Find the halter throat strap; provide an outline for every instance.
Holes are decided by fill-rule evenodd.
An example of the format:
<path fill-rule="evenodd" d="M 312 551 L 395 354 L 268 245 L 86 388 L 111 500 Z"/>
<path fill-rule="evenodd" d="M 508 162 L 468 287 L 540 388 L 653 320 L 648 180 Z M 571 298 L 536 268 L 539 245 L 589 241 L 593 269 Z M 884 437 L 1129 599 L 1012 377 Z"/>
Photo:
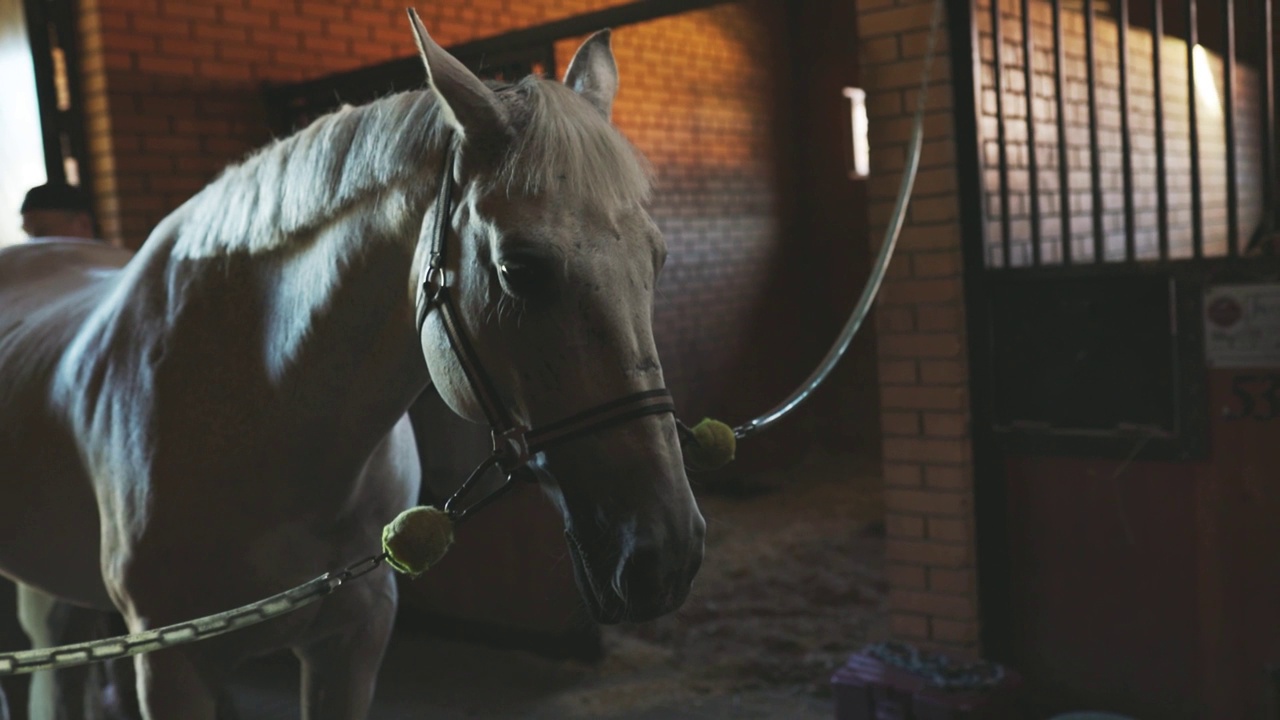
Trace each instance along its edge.
<path fill-rule="evenodd" d="M 427 261 L 423 268 L 416 303 L 416 326 L 420 340 L 424 332 L 427 318 L 432 310 L 438 311 L 448 342 L 491 429 L 494 449 L 491 455 L 475 469 L 463 484 L 445 504 L 444 509 L 459 521 L 492 501 L 512 487 L 516 471 L 527 466 L 534 455 L 549 448 L 644 417 L 675 412 L 674 401 L 666 388 L 636 392 L 595 406 L 573 415 L 532 430 L 517 422 L 507 410 L 464 329 L 451 290 L 453 286 L 447 267 L 447 245 L 453 207 L 455 152 L 451 149 L 446 152 L 434 207 Z M 464 509 L 454 507 L 468 494 L 486 470 L 498 466 L 508 477 L 501 487 Z M 453 146 L 449 137 L 445 147 Z"/>

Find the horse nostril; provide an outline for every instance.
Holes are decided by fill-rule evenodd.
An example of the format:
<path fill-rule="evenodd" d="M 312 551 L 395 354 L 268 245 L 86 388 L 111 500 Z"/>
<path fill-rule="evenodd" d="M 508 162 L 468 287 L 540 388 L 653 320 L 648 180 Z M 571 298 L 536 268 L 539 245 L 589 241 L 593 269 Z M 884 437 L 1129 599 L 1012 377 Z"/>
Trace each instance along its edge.
<path fill-rule="evenodd" d="M 624 573 L 626 577 L 624 585 L 631 594 L 649 595 L 662 588 L 665 573 L 663 573 L 661 556 L 657 549 L 652 547 L 636 547 L 627 559 Z"/>

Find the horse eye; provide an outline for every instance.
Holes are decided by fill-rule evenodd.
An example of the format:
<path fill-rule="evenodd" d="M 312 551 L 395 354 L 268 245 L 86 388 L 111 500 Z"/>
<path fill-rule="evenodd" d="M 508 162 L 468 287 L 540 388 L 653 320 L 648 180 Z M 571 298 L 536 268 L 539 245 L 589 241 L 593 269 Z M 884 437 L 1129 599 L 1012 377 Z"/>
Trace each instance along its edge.
<path fill-rule="evenodd" d="M 498 274 L 505 289 L 511 294 L 522 299 L 533 300 L 547 299 L 552 295 L 554 287 L 553 278 L 549 268 L 544 262 L 528 258 L 510 258 L 501 262 L 498 267 Z"/>

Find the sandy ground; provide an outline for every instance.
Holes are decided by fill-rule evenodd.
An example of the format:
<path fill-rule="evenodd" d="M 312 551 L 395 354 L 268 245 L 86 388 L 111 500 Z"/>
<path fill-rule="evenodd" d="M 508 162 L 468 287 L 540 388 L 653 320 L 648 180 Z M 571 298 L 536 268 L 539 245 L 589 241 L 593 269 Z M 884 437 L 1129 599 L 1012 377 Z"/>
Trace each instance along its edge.
<path fill-rule="evenodd" d="M 847 456 L 816 455 L 788 471 L 740 479 L 731 486 L 701 489 L 699 500 L 708 519 L 707 557 L 691 598 L 678 613 L 653 623 L 605 629 L 605 658 L 597 663 L 552 660 L 527 653 L 402 635 L 394 641 L 382 671 L 373 717 L 378 720 L 480 718 L 588 718 L 611 720 L 758 718 L 829 720 L 834 716 L 826 679 L 851 651 L 886 636 L 884 613 L 882 506 L 879 479 Z M 237 704 L 245 720 L 297 718 L 296 669 L 288 659 L 271 659 L 245 670 L 237 687 Z"/>

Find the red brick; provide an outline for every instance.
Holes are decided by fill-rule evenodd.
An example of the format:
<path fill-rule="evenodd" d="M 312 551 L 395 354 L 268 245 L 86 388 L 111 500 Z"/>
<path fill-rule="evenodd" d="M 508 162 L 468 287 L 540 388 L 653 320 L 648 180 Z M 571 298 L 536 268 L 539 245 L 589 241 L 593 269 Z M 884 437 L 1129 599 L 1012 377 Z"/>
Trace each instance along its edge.
<path fill-rule="evenodd" d="M 890 587 L 911 590 L 927 590 L 927 580 L 926 569 L 920 566 L 895 563 L 890 563 L 885 566 L 885 579 Z"/>
<path fill-rule="evenodd" d="M 223 23 L 230 25 L 238 25 L 251 28 L 263 28 L 271 26 L 271 16 L 268 10 L 252 6 L 245 8 L 223 6 L 220 11 Z"/>
<path fill-rule="evenodd" d="M 928 27 L 933 11 L 933 2 L 922 2 L 912 6 L 859 12 L 858 27 L 861 38 L 870 38 L 882 35 L 896 34 L 904 30 Z"/>
<path fill-rule="evenodd" d="M 882 307 L 877 311 L 878 326 L 883 333 L 898 333 L 909 332 L 915 329 L 914 312 L 913 308 L 907 307 Z"/>
<path fill-rule="evenodd" d="M 956 171 L 951 167 L 919 170 L 913 188 L 913 197 L 924 197 L 956 193 Z"/>
<path fill-rule="evenodd" d="M 879 351 L 884 358 L 941 358 L 954 357 L 961 352 L 961 344 L 959 336 L 954 333 L 928 333 L 919 332 L 907 334 L 882 334 L 879 338 Z"/>
<path fill-rule="evenodd" d="M 926 534 L 929 539 L 948 542 L 969 542 L 972 538 L 969 528 L 969 523 L 962 519 L 951 518 L 929 517 Z"/>
<path fill-rule="evenodd" d="M 958 466 L 931 465 L 925 468 L 925 483 L 928 487 L 941 490 L 968 490 L 971 486 L 969 471 L 967 467 Z"/>
<path fill-rule="evenodd" d="M 105 67 L 109 70 L 122 70 L 126 71 L 135 69 L 135 53 L 126 51 L 116 51 L 109 50 L 102 52 L 101 56 Z"/>
<path fill-rule="evenodd" d="M 954 385 L 962 384 L 967 382 L 967 375 L 961 362 L 957 360 L 941 360 L 930 359 L 919 361 L 920 381 L 925 384 Z"/>
<path fill-rule="evenodd" d="M 279 12 L 274 15 L 274 26 L 282 30 L 306 35 L 310 34 L 319 35 L 323 30 L 323 21 L 318 18 L 305 16 L 287 12 Z"/>
<path fill-rule="evenodd" d="M 243 46 L 226 43 L 219 45 L 217 56 L 224 61 L 248 64 L 270 62 L 271 52 L 269 48 L 251 44 Z"/>
<path fill-rule="evenodd" d="M 357 39 L 369 39 L 372 37 L 370 27 L 362 25 L 354 25 L 348 22 L 342 21 L 338 22 L 326 22 L 324 31 L 327 35 L 338 37 Z"/>
<path fill-rule="evenodd" d="M 250 28 L 250 42 L 255 45 L 269 47 L 275 49 L 281 49 L 292 50 L 297 49 L 302 45 L 299 35 L 295 33 L 263 28 Z"/>
<path fill-rule="evenodd" d="M 918 377 L 916 360 L 882 360 L 878 365 L 879 379 L 882 384 L 916 384 Z"/>
<path fill-rule="evenodd" d="M 905 640 L 924 639 L 929 637 L 929 627 L 927 618 L 922 615 L 892 612 L 889 617 L 889 630 L 896 639 Z"/>
<path fill-rule="evenodd" d="M 927 250 L 952 249 L 958 249 L 960 244 L 958 227 L 954 224 L 931 224 L 927 225 L 914 223 L 903 228 L 899 237 L 899 250 L 909 252 Z"/>
<path fill-rule="evenodd" d="M 962 620 L 973 620 L 976 614 L 973 601 L 969 597 L 945 594 L 907 590 L 890 590 L 888 604 L 892 611 L 906 612 Z"/>
<path fill-rule="evenodd" d="M 251 65 L 241 61 L 222 61 L 214 59 L 198 59 L 197 64 L 198 72 L 201 77 L 233 80 L 246 78 L 251 76 Z"/>
<path fill-rule="evenodd" d="M 917 436 L 921 433 L 921 423 L 920 412 L 886 411 L 881 414 L 881 424 L 882 430 L 886 435 Z"/>
<path fill-rule="evenodd" d="M 959 304 L 944 304 L 942 305 L 923 305 L 916 308 L 917 326 L 919 330 L 926 332 L 948 332 L 959 333 L 965 330 L 963 310 Z"/>
<path fill-rule="evenodd" d="M 972 508 L 972 499 L 969 493 L 937 490 L 914 490 L 894 488 L 886 488 L 884 495 L 886 509 L 891 512 L 918 513 L 929 515 L 961 516 Z"/>
<path fill-rule="evenodd" d="M 968 644 L 976 643 L 978 639 L 978 623 L 973 620 L 955 620 L 938 617 L 931 617 L 930 622 L 930 636 L 932 640 L 942 643 Z"/>
<path fill-rule="evenodd" d="M 303 45 L 306 50 L 311 51 L 319 51 L 335 53 L 344 53 L 348 52 L 350 45 L 350 40 L 343 38 L 335 38 L 322 35 L 303 35 Z"/>
<path fill-rule="evenodd" d="M 965 394 L 964 389 L 957 387 L 940 387 L 881 386 L 881 404 L 887 409 L 955 410 L 964 408 Z"/>
<path fill-rule="evenodd" d="M 156 56 L 144 56 L 137 58 L 138 69 L 144 72 L 173 75 L 191 76 L 195 71 L 195 64 L 193 59 Z"/>
<path fill-rule="evenodd" d="M 903 57 L 907 58 L 916 57 L 923 57 L 927 49 L 930 31 L 927 28 L 923 29 L 904 32 L 900 35 L 900 43 Z M 944 64 L 948 55 L 948 33 L 941 27 L 934 38 L 934 46 L 935 64 Z"/>
<path fill-rule="evenodd" d="M 910 216 L 913 222 L 921 222 L 925 223 L 952 220 L 958 218 L 958 206 L 955 197 L 928 197 L 914 199 L 910 207 Z"/>
<path fill-rule="evenodd" d="M 328 5 L 320 3 L 303 3 L 305 14 L 333 20 L 344 20 L 347 16 L 347 8 L 340 4 Z M 424 22 L 430 22 L 430 21 L 424 18 Z"/>
<path fill-rule="evenodd" d="M 191 36 L 192 23 L 189 19 L 160 17 L 148 15 L 135 15 L 132 19 L 132 24 L 134 31 L 156 37 L 168 37 L 173 38 Z"/>
<path fill-rule="evenodd" d="M 157 48 L 157 39 L 149 35 L 131 35 L 122 33 L 111 37 L 111 46 L 113 50 L 146 53 L 156 52 Z"/>
<path fill-rule="evenodd" d="M 913 263 L 914 276 L 920 278 L 945 277 L 955 277 L 960 275 L 962 271 L 961 255 L 957 250 L 948 252 L 914 253 L 912 257 Z"/>
<path fill-rule="evenodd" d="M 402 20 L 407 28 L 403 13 L 373 10 L 367 10 L 354 6 L 348 9 L 350 20 L 353 25 L 366 26 L 401 26 Z"/>
<path fill-rule="evenodd" d="M 217 6 L 211 3 L 201 2 L 170 2 L 160 3 L 159 12 L 165 16 L 177 18 L 192 19 L 200 21 L 214 21 L 217 17 Z"/>
<path fill-rule="evenodd" d="M 204 59 L 216 57 L 218 44 L 211 41 L 188 38 L 161 38 L 160 45 L 160 51 L 162 55 L 173 58 L 190 59 Z"/>
<path fill-rule="evenodd" d="M 967 595 L 975 588 L 974 573 L 971 569 L 956 570 L 933 567 L 928 569 L 928 588 L 937 592 L 961 595 Z"/>
<path fill-rule="evenodd" d="M 901 61 L 877 63 L 874 73 L 867 73 L 870 77 L 868 83 L 870 87 L 877 89 L 897 88 L 895 89 L 914 88 L 919 87 L 924 66 L 923 58 L 918 55 Z M 939 86 L 949 79 L 949 63 L 936 56 L 930 74 L 931 85 L 929 93 L 938 92 L 945 94 L 948 89 Z"/>
<path fill-rule="evenodd" d="M 922 539 L 925 534 L 925 523 L 924 518 L 918 515 L 907 515 L 896 513 L 888 513 L 885 518 L 886 526 L 886 532 L 889 537 L 913 539 Z"/>
<path fill-rule="evenodd" d="M 885 485 L 889 487 L 900 487 L 917 488 L 923 486 L 923 467 L 917 464 L 888 462 L 884 464 L 883 470 Z"/>
<path fill-rule="evenodd" d="M 887 282 L 882 286 L 880 301 L 885 304 L 897 305 L 936 302 L 953 302 L 962 300 L 962 286 L 960 280 L 956 278 L 935 279 Z"/>
<path fill-rule="evenodd" d="M 967 416 L 962 413 L 924 413 L 923 418 L 924 435 L 937 438 L 960 438 L 967 436 Z"/>
<path fill-rule="evenodd" d="M 899 37 L 891 35 L 883 37 L 868 39 L 861 42 L 860 53 L 859 57 L 865 64 L 877 66 L 881 63 L 894 61 L 899 59 Z M 866 9 L 863 5 L 859 7 Z"/>

